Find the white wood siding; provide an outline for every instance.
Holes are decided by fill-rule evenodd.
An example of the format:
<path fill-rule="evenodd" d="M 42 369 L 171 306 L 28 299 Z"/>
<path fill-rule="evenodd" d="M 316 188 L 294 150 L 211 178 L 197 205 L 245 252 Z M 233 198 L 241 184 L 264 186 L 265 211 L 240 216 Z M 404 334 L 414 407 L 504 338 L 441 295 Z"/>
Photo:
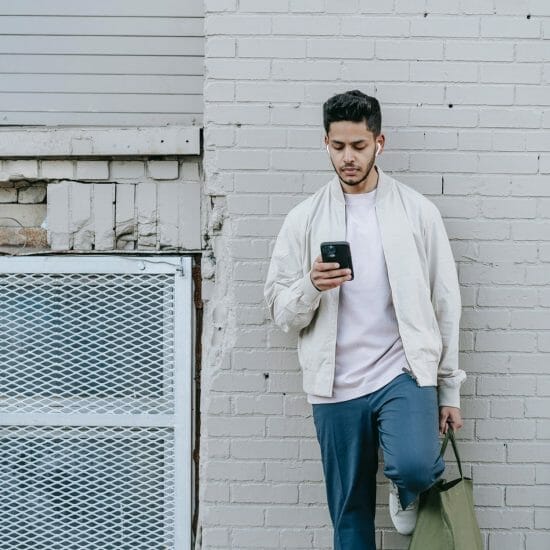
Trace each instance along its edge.
<path fill-rule="evenodd" d="M 90 2 L 70 0 L 0 0 L 0 125 L 136 126 L 189 125 L 201 126 L 202 122 L 203 53 L 203 0 L 94 0 Z"/>

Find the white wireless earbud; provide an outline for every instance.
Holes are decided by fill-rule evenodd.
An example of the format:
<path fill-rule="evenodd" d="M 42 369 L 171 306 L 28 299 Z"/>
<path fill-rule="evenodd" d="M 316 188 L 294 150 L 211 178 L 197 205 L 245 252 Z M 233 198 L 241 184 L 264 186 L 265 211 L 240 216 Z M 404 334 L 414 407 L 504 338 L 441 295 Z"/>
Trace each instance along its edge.
<path fill-rule="evenodd" d="M 330 155 L 329 147 L 327 143 L 326 148 L 326 150 L 329 155 Z"/>
<path fill-rule="evenodd" d="M 378 156 L 380 152 L 381 146 L 378 142 L 377 147 L 377 149 L 375 155 L 376 156 Z"/>

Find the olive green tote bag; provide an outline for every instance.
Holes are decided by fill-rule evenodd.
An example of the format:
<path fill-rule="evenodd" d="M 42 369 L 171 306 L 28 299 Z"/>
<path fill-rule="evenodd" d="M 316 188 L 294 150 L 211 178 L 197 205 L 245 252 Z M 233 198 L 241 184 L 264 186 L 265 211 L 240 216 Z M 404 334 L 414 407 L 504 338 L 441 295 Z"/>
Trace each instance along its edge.
<path fill-rule="evenodd" d="M 428 490 L 420 495 L 418 519 L 409 546 L 409 550 L 483 550 L 483 542 L 474 509 L 472 480 L 463 476 L 461 463 L 453 431 L 450 427 L 441 446 L 441 455 L 444 454 L 448 441 L 451 441 L 460 474 L 460 478 L 448 482 L 440 480 Z"/>

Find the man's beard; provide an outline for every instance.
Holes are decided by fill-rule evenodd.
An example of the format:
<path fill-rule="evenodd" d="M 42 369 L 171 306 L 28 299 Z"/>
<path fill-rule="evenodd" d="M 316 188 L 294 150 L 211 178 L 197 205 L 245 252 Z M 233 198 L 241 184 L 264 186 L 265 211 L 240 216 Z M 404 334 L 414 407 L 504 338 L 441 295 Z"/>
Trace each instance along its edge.
<path fill-rule="evenodd" d="M 356 186 L 362 183 L 367 179 L 371 172 L 374 166 L 375 162 L 375 155 L 374 153 L 366 167 L 365 174 L 362 178 L 357 181 L 352 180 L 350 181 L 346 181 L 339 172 L 336 168 L 331 157 L 331 163 L 341 182 L 342 182 L 349 186 Z"/>

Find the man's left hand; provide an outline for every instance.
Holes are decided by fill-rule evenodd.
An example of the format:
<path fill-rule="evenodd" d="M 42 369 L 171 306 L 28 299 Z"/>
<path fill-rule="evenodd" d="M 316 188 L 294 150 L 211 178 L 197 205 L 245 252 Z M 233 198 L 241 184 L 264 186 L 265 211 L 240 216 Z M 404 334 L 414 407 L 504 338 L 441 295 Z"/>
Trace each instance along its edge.
<path fill-rule="evenodd" d="M 461 416 L 461 412 L 459 408 L 447 406 L 443 406 L 439 408 L 439 426 L 440 434 L 444 435 L 447 431 L 449 424 L 452 428 L 456 432 L 463 427 L 463 421 Z"/>

